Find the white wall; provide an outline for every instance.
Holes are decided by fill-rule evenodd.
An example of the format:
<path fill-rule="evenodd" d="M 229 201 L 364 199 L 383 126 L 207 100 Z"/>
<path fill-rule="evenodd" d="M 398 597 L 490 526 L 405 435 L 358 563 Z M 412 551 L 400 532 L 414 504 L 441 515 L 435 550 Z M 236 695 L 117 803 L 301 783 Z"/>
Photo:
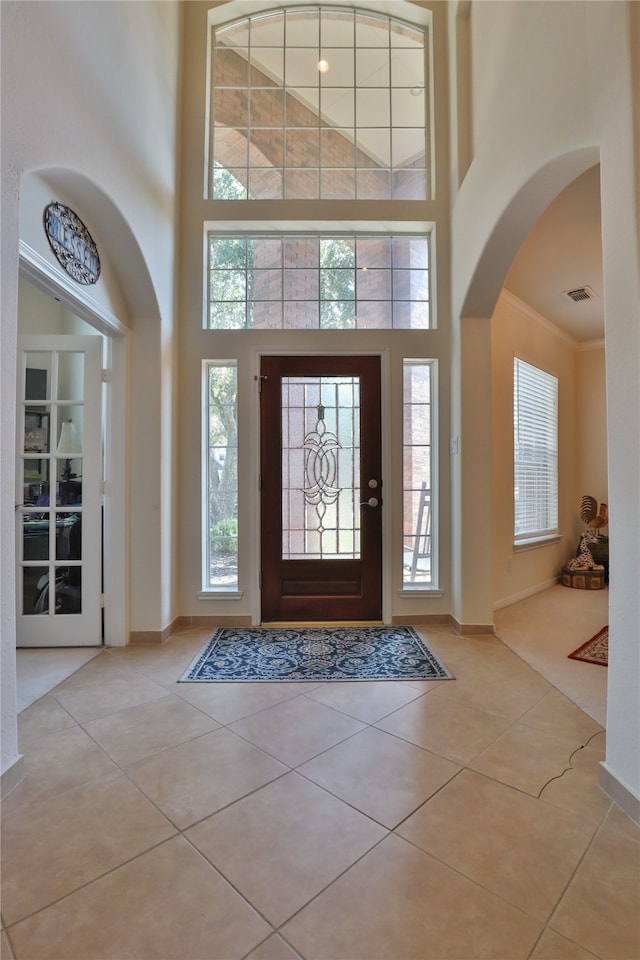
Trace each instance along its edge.
<path fill-rule="evenodd" d="M 640 262 L 638 242 L 640 163 L 640 72 L 637 61 L 640 38 L 640 11 L 636 3 L 612 2 L 497 3 L 487 0 L 471 4 L 471 59 L 473 67 L 473 159 L 453 206 L 452 243 L 454 317 L 491 317 L 512 259 L 535 219 L 571 180 L 600 160 L 606 341 L 609 526 L 610 544 L 610 656 L 606 773 L 636 805 L 640 796 L 640 603 L 638 588 L 640 545 Z M 490 522 L 467 528 L 466 548 L 479 556 L 493 533 Z M 462 440 L 472 424 L 461 423 Z"/>
<path fill-rule="evenodd" d="M 17 328 L 18 242 L 26 234 L 40 236 L 43 215 L 29 201 L 34 180 L 25 175 L 40 169 L 51 198 L 68 203 L 86 223 L 117 278 L 122 294 L 122 310 L 130 324 L 130 425 L 131 465 L 137 469 L 131 491 L 131 577 L 133 585 L 130 620 L 133 630 L 160 630 L 175 616 L 172 535 L 173 427 L 172 416 L 174 365 L 172 345 L 175 268 L 175 236 L 176 122 L 180 43 L 180 5 L 172 2 L 11 2 L 0 4 L 2 85 L 1 89 L 2 163 L 0 448 L 3 468 L 0 472 L 0 619 L 2 670 L 2 771 L 9 776 L 16 761 L 14 519 L 15 348 Z M 53 275 L 59 269 L 50 251 L 40 251 Z M 102 277 L 93 293 L 100 300 Z"/>

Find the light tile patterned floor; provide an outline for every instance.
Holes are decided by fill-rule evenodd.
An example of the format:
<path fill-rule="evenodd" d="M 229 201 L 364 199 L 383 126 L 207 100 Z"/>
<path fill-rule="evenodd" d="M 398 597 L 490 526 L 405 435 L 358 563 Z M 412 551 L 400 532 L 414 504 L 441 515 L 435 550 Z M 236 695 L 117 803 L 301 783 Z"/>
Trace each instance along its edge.
<path fill-rule="evenodd" d="M 180 684 L 176 681 L 206 639 L 206 632 L 186 629 L 162 647 L 105 650 L 19 716 L 27 774 L 3 807 L 2 956 L 19 960 L 235 960 L 582 960 L 637 960 L 640 955 L 639 904 L 640 830 L 601 793 L 596 783 L 606 737 L 602 728 L 496 637 L 459 638 L 446 626 L 423 632 L 435 651 L 456 674 L 454 681 L 344 684 Z"/>

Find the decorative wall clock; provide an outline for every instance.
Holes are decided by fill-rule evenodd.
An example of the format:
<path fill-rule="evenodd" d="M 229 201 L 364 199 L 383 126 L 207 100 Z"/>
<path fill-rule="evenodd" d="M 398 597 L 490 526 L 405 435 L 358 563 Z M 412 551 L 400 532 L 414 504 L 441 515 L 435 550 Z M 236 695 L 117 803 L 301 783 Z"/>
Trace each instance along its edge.
<path fill-rule="evenodd" d="M 96 244 L 85 225 L 71 209 L 61 203 L 53 202 L 45 208 L 43 218 L 45 231 L 50 245 L 58 261 L 66 271 L 76 282 L 86 285 L 95 284 L 100 276 L 101 264 Z"/>

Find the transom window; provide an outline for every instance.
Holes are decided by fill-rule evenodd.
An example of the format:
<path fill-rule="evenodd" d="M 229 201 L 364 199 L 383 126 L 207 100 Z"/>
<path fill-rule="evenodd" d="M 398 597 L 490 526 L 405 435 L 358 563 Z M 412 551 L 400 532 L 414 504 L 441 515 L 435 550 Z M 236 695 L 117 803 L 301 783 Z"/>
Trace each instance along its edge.
<path fill-rule="evenodd" d="M 212 79 L 210 92 L 209 195 L 211 199 L 427 199 L 427 101 L 424 31 L 392 19 L 358 11 L 321 7 L 285 10 L 249 18 L 212 30 Z"/>
<path fill-rule="evenodd" d="M 221 236 L 211 233 L 208 240 L 209 278 L 208 328 L 215 329 L 424 329 L 430 328 L 429 265 L 429 242 L 427 237 L 405 236 Z"/>

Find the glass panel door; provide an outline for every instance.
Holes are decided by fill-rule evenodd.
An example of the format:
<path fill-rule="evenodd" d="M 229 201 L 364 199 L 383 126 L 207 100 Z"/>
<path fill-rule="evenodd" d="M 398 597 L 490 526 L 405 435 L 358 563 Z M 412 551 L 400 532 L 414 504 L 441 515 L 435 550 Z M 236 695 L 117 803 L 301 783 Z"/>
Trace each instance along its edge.
<path fill-rule="evenodd" d="M 33 337 L 20 337 L 20 357 L 18 409 L 19 422 L 17 460 L 18 548 L 17 630 L 19 646 L 60 646 L 95 645 L 101 642 L 100 592 L 101 570 L 101 419 L 100 415 L 102 339 L 98 336 L 80 337 Z"/>
<path fill-rule="evenodd" d="M 312 621 L 345 620 L 380 620 L 382 615 L 380 360 L 379 356 L 264 356 L 261 365 L 261 513 L 262 621 L 287 620 Z"/>

